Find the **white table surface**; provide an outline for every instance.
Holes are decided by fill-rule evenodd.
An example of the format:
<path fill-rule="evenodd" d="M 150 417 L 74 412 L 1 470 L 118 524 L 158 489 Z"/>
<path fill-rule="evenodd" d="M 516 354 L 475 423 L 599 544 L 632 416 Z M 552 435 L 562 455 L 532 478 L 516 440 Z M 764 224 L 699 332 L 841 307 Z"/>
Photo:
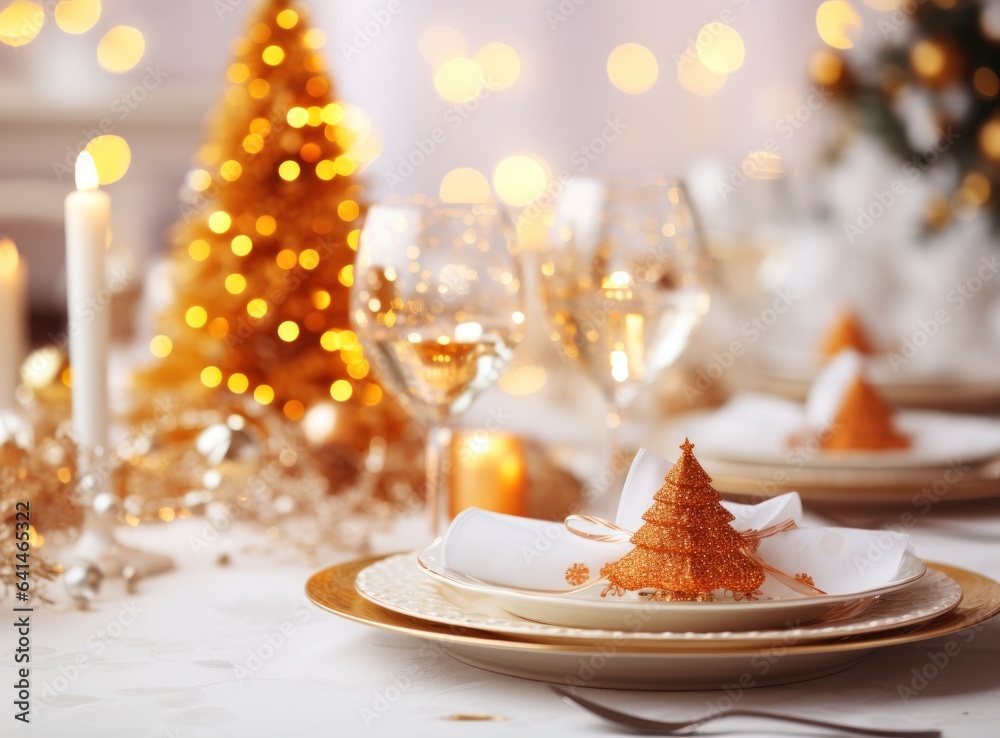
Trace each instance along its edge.
<path fill-rule="evenodd" d="M 304 597 L 304 582 L 314 569 L 288 550 L 270 551 L 260 532 L 242 523 L 225 532 L 208 550 L 196 554 L 188 542 L 205 521 L 186 520 L 123 531 L 127 540 L 175 556 L 178 571 L 142 582 L 134 595 L 126 594 L 120 582 L 108 582 L 90 611 L 43 609 L 34 612 L 32 636 L 32 725 L 13 721 L 13 629 L 0 636 L 0 736 L 116 736 L 168 738 L 298 735 L 465 736 L 607 735 L 615 732 L 595 717 L 560 700 L 543 684 L 485 672 L 458 662 L 422 642 L 339 619 L 311 606 Z M 961 653 L 905 704 L 898 691 L 949 639 L 900 646 L 878 652 L 841 674 L 801 684 L 748 690 L 739 700 L 742 707 L 772 709 L 871 726 L 899 728 L 941 728 L 948 737 L 996 736 L 1000 719 L 1000 617 L 979 631 L 968 645 L 960 636 Z M 919 553 L 928 559 L 957 564 L 996 577 L 1000 576 L 1000 502 L 989 501 L 958 508 L 938 505 L 909 528 Z M 591 689 L 583 692 L 598 700 L 652 717 L 683 718 L 701 714 L 720 692 L 647 693 Z M 380 541 L 386 551 L 418 543 L 405 525 L 399 533 Z M 774 725 L 731 720 L 714 728 L 770 730 Z M 492 722 L 457 722 L 448 716 L 473 713 L 504 717 Z M 899 511 L 880 517 L 881 525 L 901 519 Z M 857 522 L 875 523 L 870 512 L 861 512 Z M 215 563 L 224 552 L 232 559 L 227 567 Z M 7 617 L 13 604 L 9 597 L 0 606 Z"/>

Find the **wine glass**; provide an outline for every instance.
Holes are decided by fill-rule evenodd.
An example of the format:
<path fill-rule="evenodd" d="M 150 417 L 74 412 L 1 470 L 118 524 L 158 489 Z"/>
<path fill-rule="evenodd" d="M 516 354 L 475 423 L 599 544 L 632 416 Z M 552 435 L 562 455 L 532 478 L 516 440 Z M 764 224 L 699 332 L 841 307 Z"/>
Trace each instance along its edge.
<path fill-rule="evenodd" d="M 556 208 L 555 221 L 543 251 L 541 288 L 551 326 L 551 339 L 558 342 L 565 356 L 579 364 L 601 389 L 615 417 L 609 416 L 612 470 L 617 456 L 617 428 L 623 410 L 681 354 L 691 333 L 709 307 L 708 262 L 703 252 L 697 224 L 681 181 L 670 179 L 639 180 L 580 178 L 569 180 Z"/>
<path fill-rule="evenodd" d="M 428 426 L 427 461 L 427 500 L 433 537 L 438 535 L 449 521 L 447 483 L 442 467 L 443 459 L 450 458 L 451 422 L 468 408 L 478 393 L 496 380 L 511 360 L 513 349 L 522 338 L 524 317 L 521 287 L 522 279 L 514 229 L 505 210 L 493 203 L 437 206 L 420 198 L 406 203 L 374 205 L 369 211 L 360 238 L 351 297 L 351 318 L 378 379 L 394 394 L 411 415 Z"/>

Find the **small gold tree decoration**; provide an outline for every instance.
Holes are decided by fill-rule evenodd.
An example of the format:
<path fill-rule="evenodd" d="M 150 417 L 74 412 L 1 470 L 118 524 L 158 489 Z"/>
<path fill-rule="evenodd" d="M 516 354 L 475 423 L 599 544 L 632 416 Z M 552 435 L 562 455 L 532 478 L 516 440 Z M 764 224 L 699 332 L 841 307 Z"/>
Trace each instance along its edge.
<path fill-rule="evenodd" d="M 654 496 L 654 504 L 641 516 L 645 522 L 629 540 L 636 547 L 623 557 L 602 567 L 600 574 L 610 582 L 602 594 L 622 595 L 627 591 L 653 589 L 650 599 L 657 601 L 712 601 L 715 589 L 731 590 L 738 599 L 751 599 L 764 580 L 764 569 L 754 555 L 760 541 L 743 536 L 729 524 L 735 517 L 720 504 L 721 496 L 711 485 L 711 479 L 692 453 L 694 446 L 687 438 L 681 447 L 683 454 L 667 474 L 663 485 Z"/>

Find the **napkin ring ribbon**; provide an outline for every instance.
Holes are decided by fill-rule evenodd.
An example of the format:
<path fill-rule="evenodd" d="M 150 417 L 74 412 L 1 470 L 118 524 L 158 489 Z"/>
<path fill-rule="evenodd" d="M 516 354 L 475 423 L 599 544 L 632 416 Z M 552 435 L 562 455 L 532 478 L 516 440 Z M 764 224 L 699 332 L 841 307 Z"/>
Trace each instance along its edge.
<path fill-rule="evenodd" d="M 796 521 L 790 517 L 780 522 L 761 529 L 749 529 L 740 532 L 742 536 L 753 542 L 753 551 L 747 551 L 749 555 L 761 565 L 764 570 L 790 589 L 804 595 L 822 595 L 826 592 L 778 569 L 763 561 L 755 552 L 756 544 L 761 540 L 797 527 Z M 566 529 L 575 535 L 591 541 L 617 543 L 628 541 L 634 533 L 614 523 L 595 516 L 585 515 L 569 515 L 564 522 Z M 579 523 L 585 523 L 612 531 L 608 533 L 589 532 L 576 527 Z"/>

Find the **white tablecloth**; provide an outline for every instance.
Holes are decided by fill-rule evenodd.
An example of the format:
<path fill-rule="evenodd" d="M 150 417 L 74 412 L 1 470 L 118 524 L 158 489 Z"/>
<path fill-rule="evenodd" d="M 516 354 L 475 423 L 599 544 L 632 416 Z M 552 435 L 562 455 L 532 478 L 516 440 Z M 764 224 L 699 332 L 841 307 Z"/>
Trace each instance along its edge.
<path fill-rule="evenodd" d="M 204 521 L 186 520 L 124 531 L 129 541 L 174 555 L 179 570 L 142 583 L 135 595 L 126 594 L 120 582 L 108 582 L 90 612 L 41 609 L 33 614 L 31 662 L 32 706 L 30 727 L 13 721 L 14 631 L 9 626 L 0 638 L 0 736 L 127 736 L 131 738 L 199 738 L 290 735 L 469 736 L 602 735 L 614 731 L 595 717 L 560 700 L 542 684 L 489 673 L 457 662 L 417 640 L 344 621 L 312 607 L 303 596 L 304 582 L 313 569 L 289 551 L 265 551 L 267 540 L 251 527 L 237 524 L 199 555 L 188 542 Z M 949 737 L 996 736 L 1000 719 L 1000 617 L 983 628 L 937 676 L 903 701 L 899 691 L 949 639 L 906 645 L 879 652 L 844 673 L 801 684 L 750 690 L 740 698 L 740 707 L 771 709 L 880 727 L 938 727 Z M 951 508 L 938 504 L 930 515 L 915 515 L 909 530 L 922 557 L 968 567 L 993 577 L 1000 575 L 1000 501 Z M 681 718 L 703 713 L 721 693 L 644 693 L 593 689 L 583 693 L 611 705 L 662 718 Z M 387 550 L 418 543 L 404 532 L 381 542 Z M 900 521 L 900 511 L 876 519 L 862 510 L 855 521 L 870 524 Z M 504 719 L 462 723 L 449 718 L 457 714 L 482 714 Z M 730 720 L 717 729 L 769 726 Z M 223 552 L 231 557 L 228 567 L 215 563 Z M 0 606 L 8 617 L 13 603 L 9 597 Z"/>

